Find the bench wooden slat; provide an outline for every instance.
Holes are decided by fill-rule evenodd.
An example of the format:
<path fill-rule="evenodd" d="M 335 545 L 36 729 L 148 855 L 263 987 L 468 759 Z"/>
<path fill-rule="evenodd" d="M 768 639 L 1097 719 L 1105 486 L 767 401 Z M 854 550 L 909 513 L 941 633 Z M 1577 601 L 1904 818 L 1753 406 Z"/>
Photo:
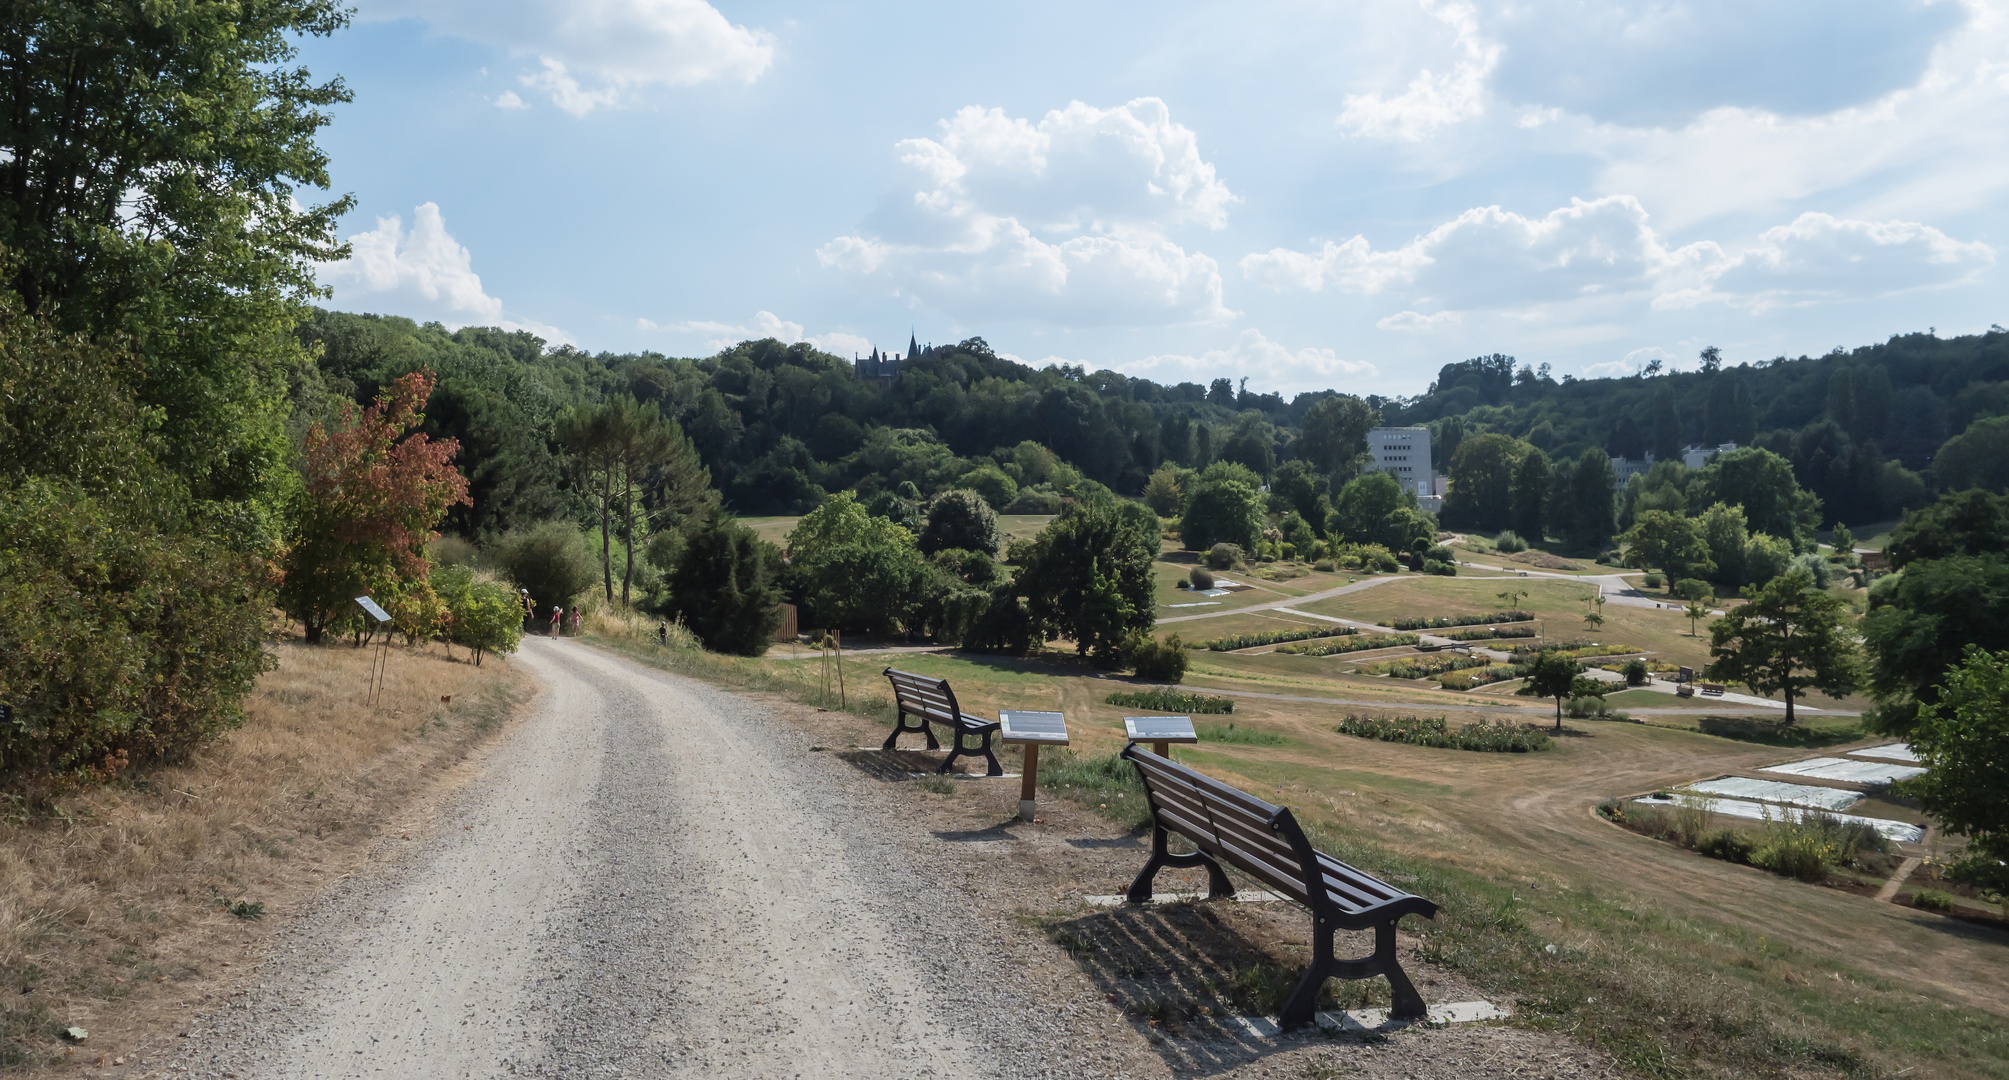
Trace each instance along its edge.
<path fill-rule="evenodd" d="M 913 733 L 924 735 L 929 750 L 938 749 L 930 724 L 948 728 L 951 733 L 951 752 L 938 771 L 949 772 L 957 758 L 966 753 L 981 753 L 989 765 L 988 776 L 1002 776 L 1002 769 L 992 749 L 992 741 L 1000 727 L 998 723 L 962 712 L 953 691 L 946 680 L 890 668 L 883 671 L 895 693 L 896 727 L 882 748 L 889 751 L 895 749 L 900 734 Z M 974 750 L 965 745 L 965 736 L 981 738 L 981 746 Z M 915 727 L 906 723 L 910 716 L 919 722 Z"/>

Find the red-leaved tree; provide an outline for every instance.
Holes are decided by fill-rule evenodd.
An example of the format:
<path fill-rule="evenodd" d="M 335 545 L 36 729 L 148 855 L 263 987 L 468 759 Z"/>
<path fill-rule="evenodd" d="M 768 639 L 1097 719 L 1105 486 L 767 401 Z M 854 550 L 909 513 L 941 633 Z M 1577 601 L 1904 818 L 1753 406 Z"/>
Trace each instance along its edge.
<path fill-rule="evenodd" d="M 404 374 L 382 390 L 373 404 L 359 412 L 350 404 L 332 430 L 315 425 L 306 437 L 304 483 L 295 538 L 288 553 L 281 597 L 290 615 L 302 621 L 308 642 L 318 642 L 326 629 L 354 613 L 354 597 L 424 580 L 427 569 L 424 546 L 450 506 L 469 503 L 467 480 L 453 466 L 458 440 L 433 441 L 416 431 L 435 379 L 429 371 Z"/>

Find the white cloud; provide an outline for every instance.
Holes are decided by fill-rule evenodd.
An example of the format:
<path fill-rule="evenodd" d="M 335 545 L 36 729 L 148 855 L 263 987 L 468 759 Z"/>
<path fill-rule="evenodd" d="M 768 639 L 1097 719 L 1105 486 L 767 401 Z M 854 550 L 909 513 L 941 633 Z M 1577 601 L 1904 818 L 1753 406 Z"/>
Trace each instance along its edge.
<path fill-rule="evenodd" d="M 705 0 L 374 0 L 365 5 L 365 18 L 417 18 L 439 32 L 537 58 L 541 69 L 521 78 L 522 85 L 547 94 L 555 105 L 577 116 L 620 104 L 652 86 L 685 86 L 717 81 L 753 82 L 772 67 L 775 46 L 767 31 L 735 25 Z"/>
<path fill-rule="evenodd" d="M 1235 197 L 1200 154 L 1194 132 L 1172 121 L 1162 100 L 1143 98 L 1105 110 L 1074 102 L 1034 122 L 970 105 L 942 123 L 940 137 L 903 140 L 895 149 L 918 183 L 911 194 L 889 200 L 858 233 L 835 238 L 817 250 L 822 265 L 954 312 L 969 322 L 1015 316 L 1071 325 L 1225 320 L 1218 264 L 1209 256 L 1187 250 L 1170 236 L 1179 227 L 1222 228 Z"/>
<path fill-rule="evenodd" d="M 1640 372 L 1649 363 L 1657 359 L 1665 364 L 1675 359 L 1673 354 L 1662 348 L 1655 346 L 1631 350 L 1619 359 L 1586 365 L 1582 369 L 1585 375 L 1592 378 L 1613 378 L 1627 376 Z"/>
<path fill-rule="evenodd" d="M 1994 261 L 1994 250 L 1984 243 L 1959 241 L 1930 226 L 1904 221 L 1865 221 L 1809 212 L 1790 224 L 1767 230 L 1746 247 L 1706 240 L 1672 248 L 1652 227 L 1643 205 L 1630 196 L 1615 195 L 1592 201 L 1578 200 L 1537 219 L 1493 207 L 1474 208 L 1397 248 L 1378 251 L 1362 236 L 1305 253 L 1281 248 L 1246 256 L 1239 263 L 1247 279 L 1274 290 L 1392 295 L 1416 306 L 1381 319 L 1382 330 L 1431 329 L 1457 312 L 1480 310 L 1527 312 L 1549 305 L 1643 297 L 1662 310 L 1719 301 L 1756 311 L 1787 304 L 1830 303 L 1973 283 Z"/>
<path fill-rule="evenodd" d="M 1459 312 L 1441 311 L 1427 316 L 1414 311 L 1405 310 L 1382 318 L 1374 324 L 1380 329 L 1387 330 L 1427 332 L 1443 326 L 1454 326 L 1463 320 Z"/>
<path fill-rule="evenodd" d="M 1488 78 L 1499 61 L 1500 47 L 1480 37 L 1477 12 L 1469 4 L 1448 0 L 1418 0 L 1425 12 L 1454 31 L 1456 57 L 1449 71 L 1440 74 L 1424 68 L 1401 93 L 1387 98 L 1378 93 L 1348 94 L 1337 123 L 1352 135 L 1416 141 L 1423 139 L 1446 127 L 1484 113 Z"/>
<path fill-rule="evenodd" d="M 514 91 L 505 91 L 493 99 L 493 104 L 498 108 L 508 111 L 522 110 L 530 108 Z"/>
<path fill-rule="evenodd" d="M 553 343 L 573 343 L 571 336 L 558 328 L 532 320 L 506 318 L 503 301 L 487 294 L 472 266 L 471 252 L 447 232 L 438 204 L 427 202 L 415 208 L 412 229 L 407 233 L 398 214 L 378 218 L 375 229 L 347 237 L 352 249 L 349 258 L 323 265 L 318 278 L 333 289 L 335 302 L 346 306 L 367 305 L 381 311 L 424 321 L 438 321 L 454 329 L 466 325 L 498 326 L 506 330 L 527 330 Z"/>
<path fill-rule="evenodd" d="M 1877 222 L 1841 219 L 1827 214 L 1809 212 L 1787 225 L 1765 230 L 1757 245 L 1737 253 L 1708 275 L 1703 287 L 1666 294 L 1655 301 L 1658 307 L 1679 307 L 1717 299 L 1758 313 L 1778 306 L 1803 306 L 1886 296 L 1912 291 L 1953 287 L 1975 282 L 1995 261 L 1995 251 L 1984 242 L 1961 242 L 1930 226 L 1906 221 Z"/>
<path fill-rule="evenodd" d="M 1172 353 L 1152 355 L 1141 360 L 1111 365 L 1124 373 L 1169 384 L 1184 381 L 1207 383 L 1216 378 L 1248 376 L 1253 383 L 1288 391 L 1339 386 L 1344 389 L 1344 379 L 1373 379 L 1379 374 L 1372 362 L 1341 358 L 1334 349 L 1313 347 L 1292 350 L 1252 328 L 1243 330 L 1233 345 L 1195 355 Z"/>
<path fill-rule="evenodd" d="M 874 347 L 870 339 L 838 330 L 816 335 L 805 335 L 803 324 L 781 319 L 770 311 L 760 310 L 747 322 L 733 324 L 703 319 L 661 324 L 645 318 L 636 319 L 637 328 L 644 331 L 696 336 L 702 338 L 706 347 L 714 351 L 725 349 L 744 341 L 773 338 L 787 344 L 806 342 L 819 350 L 840 356 L 869 352 Z"/>

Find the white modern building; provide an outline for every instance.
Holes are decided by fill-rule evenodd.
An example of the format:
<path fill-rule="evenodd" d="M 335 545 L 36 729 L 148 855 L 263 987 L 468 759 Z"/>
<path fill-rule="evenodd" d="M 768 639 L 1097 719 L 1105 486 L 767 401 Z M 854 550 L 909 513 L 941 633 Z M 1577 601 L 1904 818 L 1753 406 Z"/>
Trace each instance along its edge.
<path fill-rule="evenodd" d="M 1622 489 L 1633 476 L 1648 473 L 1655 462 L 1654 455 L 1649 451 L 1639 460 L 1622 457 L 1615 457 L 1611 459 L 1614 470 L 1616 487 Z M 1702 468 L 1717 455 L 1738 449 L 1738 445 L 1732 441 L 1713 447 L 1693 445 L 1682 448 L 1681 459 L 1684 467 L 1692 470 Z"/>
<path fill-rule="evenodd" d="M 1374 460 L 1374 469 L 1391 475 L 1404 485 L 1405 490 L 1423 499 L 1438 495 L 1433 472 L 1429 429 L 1425 427 L 1373 428 L 1367 435 L 1367 447 Z"/>

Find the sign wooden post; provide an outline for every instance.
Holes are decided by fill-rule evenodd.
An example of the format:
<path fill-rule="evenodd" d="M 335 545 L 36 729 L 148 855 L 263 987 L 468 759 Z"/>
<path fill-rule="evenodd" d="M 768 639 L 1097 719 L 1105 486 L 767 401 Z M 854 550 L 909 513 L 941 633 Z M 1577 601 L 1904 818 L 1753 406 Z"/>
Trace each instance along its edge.
<path fill-rule="evenodd" d="M 1001 742 L 1022 745 L 1023 761 L 1019 818 L 1028 822 L 1034 820 L 1036 809 L 1036 783 L 1039 746 L 1047 744 L 1066 746 L 1069 741 L 1063 714 L 1059 712 L 999 711 Z"/>

